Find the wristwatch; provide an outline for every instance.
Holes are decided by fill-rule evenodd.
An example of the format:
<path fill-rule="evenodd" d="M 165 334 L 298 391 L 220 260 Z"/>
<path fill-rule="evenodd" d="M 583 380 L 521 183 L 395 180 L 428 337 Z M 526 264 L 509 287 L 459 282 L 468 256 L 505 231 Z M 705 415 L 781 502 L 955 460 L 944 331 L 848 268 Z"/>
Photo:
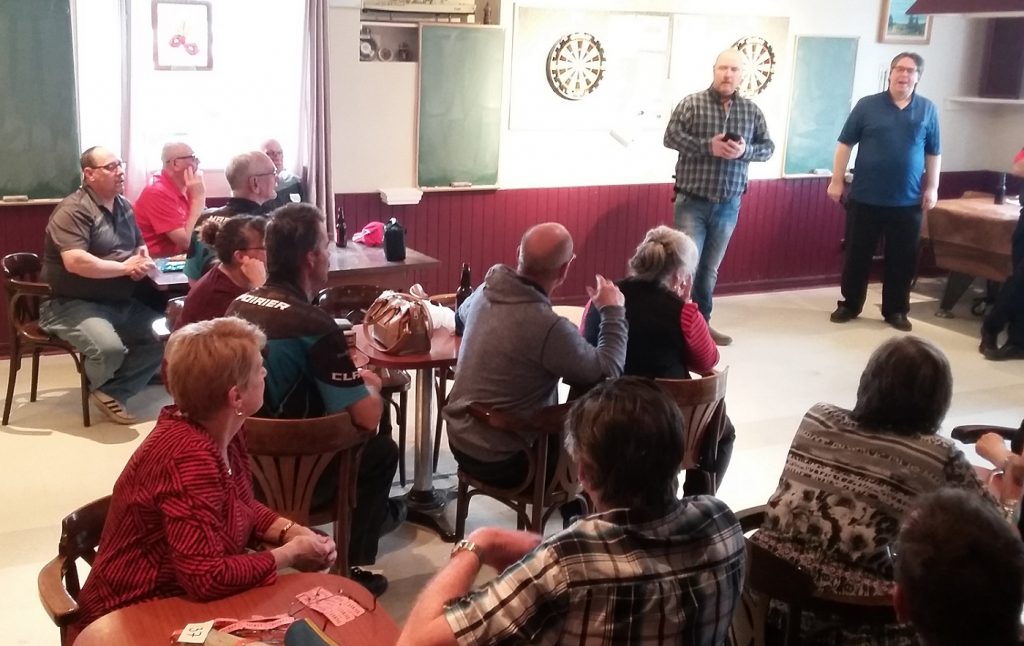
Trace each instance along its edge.
<path fill-rule="evenodd" d="M 455 555 L 461 552 L 469 552 L 475 555 L 482 564 L 482 558 L 480 554 L 478 546 L 473 542 L 467 539 L 463 539 L 456 542 L 450 554 L 450 558 L 454 558 Z"/>

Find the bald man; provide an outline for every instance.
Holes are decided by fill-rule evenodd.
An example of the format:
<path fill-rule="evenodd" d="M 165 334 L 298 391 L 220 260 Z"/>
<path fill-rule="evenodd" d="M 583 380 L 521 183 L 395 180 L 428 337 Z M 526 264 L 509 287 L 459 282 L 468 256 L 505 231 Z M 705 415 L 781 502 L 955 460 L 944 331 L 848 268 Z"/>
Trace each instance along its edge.
<path fill-rule="evenodd" d="M 261 149 L 273 162 L 277 170 L 276 194 L 274 198 L 263 205 L 263 212 L 268 213 L 281 206 L 295 202 L 308 202 L 307 192 L 301 179 L 286 169 L 283 162 L 283 149 L 280 143 L 275 139 L 268 139 L 261 144 Z"/>
<path fill-rule="evenodd" d="M 468 405 L 475 401 L 514 414 L 526 415 L 542 407 L 557 403 L 558 379 L 585 385 L 620 375 L 625 361 L 627 330 L 623 295 L 615 285 L 598 274 L 595 288 L 586 288 L 601 317 L 598 346 L 591 346 L 580 334 L 575 325 L 552 310 L 550 296 L 564 280 L 574 257 L 572 236 L 560 223 L 543 223 L 526 231 L 519 246 L 517 270 L 500 263 L 489 270 L 482 286 L 463 303 L 457 314 L 465 324 L 452 392 L 443 413 L 448 425 L 449 442 L 460 469 L 483 481 L 503 488 L 518 485 L 526 477 L 528 461 L 518 439 L 487 428 L 468 414 Z M 551 451 L 552 459 L 557 459 L 558 451 Z"/>
<path fill-rule="evenodd" d="M 765 119 L 760 109 L 751 101 L 740 96 L 738 91 L 745 72 L 746 58 L 734 48 L 719 53 L 713 68 L 713 83 L 705 90 L 685 97 L 674 110 L 664 134 L 664 145 L 679 152 L 675 170 L 675 227 L 690 236 L 696 244 L 701 257 L 694 278 L 692 295 L 704 318 L 710 322 L 712 311 L 712 295 L 717 282 L 718 270 L 737 222 L 741 198 L 746 189 L 750 161 L 766 161 L 772 156 L 775 147 L 769 135 Z M 712 328 L 711 335 L 717 345 L 730 345 L 732 338 Z"/>
<path fill-rule="evenodd" d="M 237 155 L 230 160 L 225 170 L 225 175 L 233 194 L 224 206 L 205 211 L 198 220 L 192 234 L 185 265 L 184 272 L 191 282 L 198 281 L 215 265 L 216 252 L 199 240 L 199 231 L 206 222 L 214 220 L 221 224 L 238 215 L 258 214 L 267 212 L 264 205 L 275 197 L 277 169 L 270 157 L 261 151 L 253 151 Z"/>
<path fill-rule="evenodd" d="M 205 186 L 202 175 L 198 170 L 199 159 L 188 144 L 181 142 L 171 142 L 164 145 L 161 153 L 162 169 L 154 181 L 142 191 L 135 203 L 135 211 L 138 226 L 153 257 L 157 258 L 177 255 L 187 250 L 192 232 L 197 220 L 205 207 Z"/>

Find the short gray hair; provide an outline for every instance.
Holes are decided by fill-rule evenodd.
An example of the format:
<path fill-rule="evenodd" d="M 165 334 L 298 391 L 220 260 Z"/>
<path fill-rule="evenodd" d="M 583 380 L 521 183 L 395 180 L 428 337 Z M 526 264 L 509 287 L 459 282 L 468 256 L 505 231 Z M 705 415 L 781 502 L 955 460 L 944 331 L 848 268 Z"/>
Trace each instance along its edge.
<path fill-rule="evenodd" d="M 888 339 L 873 352 L 861 376 L 857 394 L 857 403 L 851 415 L 855 420 L 868 426 L 900 435 L 929 434 L 936 433 L 950 406 L 952 393 L 952 375 L 948 359 L 937 346 L 919 337 L 908 335 Z"/>

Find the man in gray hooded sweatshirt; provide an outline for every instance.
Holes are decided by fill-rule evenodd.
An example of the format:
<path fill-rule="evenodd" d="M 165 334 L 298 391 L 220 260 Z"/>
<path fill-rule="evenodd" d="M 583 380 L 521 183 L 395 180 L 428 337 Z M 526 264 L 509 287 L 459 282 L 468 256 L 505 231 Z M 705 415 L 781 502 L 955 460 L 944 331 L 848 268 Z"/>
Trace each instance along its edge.
<path fill-rule="evenodd" d="M 465 325 L 453 388 L 443 414 L 447 423 L 449 442 L 460 469 L 491 485 L 509 487 L 521 483 L 527 472 L 528 459 L 515 438 L 489 428 L 469 415 L 468 405 L 476 401 L 501 411 L 525 416 L 542 407 L 557 403 L 557 385 L 560 378 L 571 384 L 590 384 L 620 375 L 625 361 L 627 333 L 623 296 L 616 286 L 598 274 L 595 288 L 586 288 L 601 316 L 598 346 L 590 346 L 571 322 L 552 311 L 550 295 L 564 280 L 574 256 L 572 236 L 560 223 L 542 223 L 527 230 L 519 246 L 517 270 L 501 264 L 491 267 L 482 285 L 457 311 Z M 536 436 L 525 433 L 522 438 L 532 443 Z M 551 451 L 553 460 L 559 452 Z"/>

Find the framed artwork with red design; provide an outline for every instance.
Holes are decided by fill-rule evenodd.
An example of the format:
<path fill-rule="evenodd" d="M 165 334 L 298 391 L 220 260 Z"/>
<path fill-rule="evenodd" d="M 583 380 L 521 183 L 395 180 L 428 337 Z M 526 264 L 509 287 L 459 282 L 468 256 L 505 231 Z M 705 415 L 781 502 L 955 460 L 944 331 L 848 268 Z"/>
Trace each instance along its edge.
<path fill-rule="evenodd" d="M 207 0 L 153 0 L 152 13 L 154 40 L 154 69 L 159 70 L 180 70 L 185 71 L 212 70 L 212 56 L 211 3 Z"/>

